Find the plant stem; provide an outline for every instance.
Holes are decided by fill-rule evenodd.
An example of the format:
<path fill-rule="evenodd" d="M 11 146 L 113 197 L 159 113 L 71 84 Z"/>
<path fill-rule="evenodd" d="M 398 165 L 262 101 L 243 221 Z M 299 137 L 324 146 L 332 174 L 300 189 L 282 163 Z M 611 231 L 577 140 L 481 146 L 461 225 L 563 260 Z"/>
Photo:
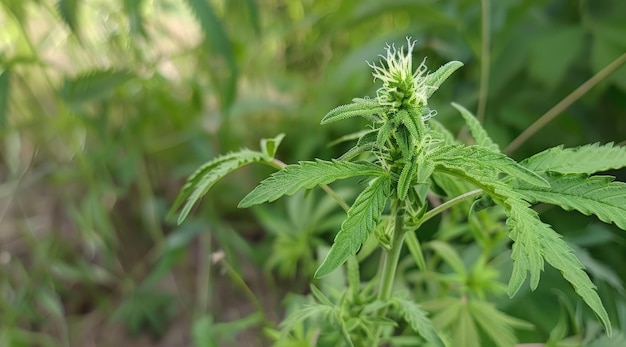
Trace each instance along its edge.
<path fill-rule="evenodd" d="M 562 100 L 556 105 L 543 115 L 516 138 L 502 151 L 506 154 L 510 154 L 519 148 L 527 140 L 548 123 L 554 119 L 597 84 L 616 70 L 623 64 L 626 63 L 626 53 L 624 53 L 588 80 L 581 85 Z"/>
<path fill-rule="evenodd" d="M 388 301 L 391 297 L 395 275 L 405 236 L 405 232 L 403 228 L 404 216 L 399 206 L 401 202 L 395 198 L 392 202 L 392 212 L 395 216 L 394 232 L 391 245 L 391 249 L 383 252 L 382 259 L 383 265 L 382 274 L 378 296 L 378 300 L 382 302 Z M 383 316 L 386 314 L 387 308 L 386 306 L 379 310 L 378 315 Z M 379 327 L 375 336 L 377 340 L 380 338 L 382 327 Z M 376 341 L 376 345 L 378 345 L 378 341 Z"/>
<path fill-rule="evenodd" d="M 391 249 L 385 252 L 383 262 L 384 262 L 382 276 L 377 300 L 384 301 L 388 300 L 391 296 L 392 289 L 400 253 L 404 240 L 405 234 L 403 228 L 403 215 L 399 211 L 395 211 L 395 219 L 394 232 L 391 245 Z"/>

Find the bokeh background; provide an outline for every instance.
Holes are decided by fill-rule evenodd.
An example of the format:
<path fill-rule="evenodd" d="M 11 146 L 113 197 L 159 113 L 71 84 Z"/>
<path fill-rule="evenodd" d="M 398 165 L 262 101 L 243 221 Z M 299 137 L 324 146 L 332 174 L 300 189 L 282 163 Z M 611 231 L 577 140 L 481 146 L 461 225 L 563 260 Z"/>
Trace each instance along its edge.
<path fill-rule="evenodd" d="M 251 210 L 237 210 L 237 202 L 269 172 L 268 168 L 247 167 L 219 183 L 181 227 L 165 217 L 176 195 L 193 169 L 219 154 L 247 147 L 257 150 L 259 138 L 287 135 L 277 155 L 284 162 L 336 157 L 345 147 L 326 144 L 354 130 L 358 121 L 318 126 L 327 111 L 356 97 L 375 96 L 376 87 L 366 61 L 377 61 L 386 43 L 404 44 L 408 35 L 418 42 L 413 56 L 420 61 L 425 56 L 431 71 L 451 59 L 465 63 L 430 100 L 440 122 L 463 137 L 462 118 L 449 106 L 452 100 L 474 111 L 502 149 L 539 118 L 594 75 L 626 53 L 626 1 L 614 0 L 346 0 L 342 1 L 318 0 L 1 0 L 0 9 L 0 346 L 158 346 L 269 345 L 259 330 L 265 320 L 279 322 L 290 296 L 306 292 L 320 250 L 329 244 L 344 214 L 318 191 L 306 200 L 300 196 Z M 626 67 L 617 67 L 523 143 L 507 151 L 519 160 L 549 147 L 626 141 Z M 626 276 L 623 232 L 585 216 L 549 210 L 542 215 L 580 247 L 612 317 L 626 318 L 623 281 Z M 519 299 L 503 301 L 502 308 L 539 326 L 534 338 L 547 337 L 560 312 L 553 293 L 539 289 L 530 302 Z M 355 192 L 339 187 L 340 193 L 349 196 Z M 612 172 L 625 181 L 624 172 Z"/>

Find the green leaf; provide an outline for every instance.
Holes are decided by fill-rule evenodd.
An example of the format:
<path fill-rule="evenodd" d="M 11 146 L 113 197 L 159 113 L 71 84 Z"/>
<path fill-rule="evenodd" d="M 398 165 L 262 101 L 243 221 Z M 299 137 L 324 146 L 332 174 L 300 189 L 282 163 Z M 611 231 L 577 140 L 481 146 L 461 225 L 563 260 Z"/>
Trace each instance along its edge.
<path fill-rule="evenodd" d="M 481 347 L 480 337 L 477 328 L 467 305 L 462 303 L 461 304 L 458 319 L 455 326 L 452 330 L 453 338 L 452 346 L 465 347 Z"/>
<path fill-rule="evenodd" d="M 429 134 L 433 135 L 433 138 L 440 140 L 442 140 L 443 144 L 450 145 L 459 144 L 455 137 L 446 127 L 436 120 L 431 118 L 427 122 L 430 129 Z"/>
<path fill-rule="evenodd" d="M 458 69 L 464 65 L 464 64 L 458 61 L 451 61 L 442 66 L 434 72 L 429 74 L 426 78 L 425 84 L 432 88 L 428 88 L 427 97 L 430 97 L 449 76 Z"/>
<path fill-rule="evenodd" d="M 391 299 L 394 306 L 400 311 L 406 322 L 410 325 L 412 329 L 429 342 L 430 342 L 437 346 L 444 346 L 443 342 L 436 332 L 432 324 L 431 320 L 427 317 L 427 313 L 416 303 L 410 300 L 407 300 L 401 297 L 395 296 Z"/>
<path fill-rule="evenodd" d="M 328 255 L 315 273 L 315 278 L 320 278 L 328 274 L 340 266 L 347 260 L 349 256 L 356 254 L 361 245 L 365 242 L 378 223 L 390 195 L 390 180 L 389 176 L 381 176 L 372 180 L 367 188 L 363 190 L 349 210 L 346 219 L 342 224 L 341 229 L 335 238 L 334 242 Z"/>
<path fill-rule="evenodd" d="M 244 208 L 259 204 L 266 202 L 272 202 L 284 195 L 291 195 L 301 189 L 309 189 L 322 184 L 327 184 L 340 179 L 357 176 L 379 176 L 385 173 L 383 169 L 373 164 L 364 162 L 360 163 L 340 161 L 326 161 L 318 159 L 316 162 L 306 161 L 293 165 L 288 165 L 280 171 L 274 173 L 268 178 L 263 181 L 239 203 L 239 208 Z"/>
<path fill-rule="evenodd" d="M 203 315 L 203 316 L 196 318 L 193 322 L 191 330 L 192 334 L 191 333 L 194 346 L 199 347 L 218 347 L 217 337 L 214 329 L 215 325 L 213 319 L 211 315 Z"/>
<path fill-rule="evenodd" d="M 494 151 L 499 151 L 498 145 L 494 143 L 480 123 L 474 116 L 471 112 L 459 104 L 455 103 L 452 103 L 452 106 L 458 110 L 464 119 L 467 124 L 476 144 L 490 149 Z"/>
<path fill-rule="evenodd" d="M 450 244 L 441 241 L 435 240 L 428 243 L 427 247 L 433 250 L 449 265 L 450 265 L 455 272 L 462 276 L 466 276 L 467 272 L 459 254 Z"/>
<path fill-rule="evenodd" d="M 11 71 L 7 68 L 0 73 L 0 132 L 7 124 L 7 117 L 9 105 L 10 85 L 10 79 Z"/>
<path fill-rule="evenodd" d="M 67 24 L 71 31 L 77 36 L 79 32 L 77 27 L 78 11 L 78 4 L 79 4 L 78 0 L 58 0 L 57 7 L 62 20 Z"/>
<path fill-rule="evenodd" d="M 427 156 L 436 164 L 436 170 L 454 174 L 460 177 L 464 177 L 473 183 L 481 187 L 486 185 L 494 187 L 498 185 L 502 187 L 498 182 L 498 173 L 506 173 L 513 177 L 538 186 L 549 187 L 549 184 L 541 177 L 532 171 L 518 164 L 512 159 L 501 153 L 492 151 L 482 146 L 448 145 L 442 145 Z"/>
<path fill-rule="evenodd" d="M 418 141 L 422 139 L 424 132 L 424 123 L 422 119 L 420 114 L 417 112 L 402 110 L 398 111 L 394 116 L 406 127 L 414 141 Z"/>
<path fill-rule="evenodd" d="M 409 189 L 413 183 L 413 179 L 416 175 L 417 170 L 418 166 L 417 157 L 416 155 L 410 162 L 406 163 L 399 177 L 397 187 L 397 191 L 398 199 L 402 200 L 406 199 L 407 194 Z"/>
<path fill-rule="evenodd" d="M 208 191 L 217 181 L 233 171 L 252 162 L 262 162 L 268 159 L 263 153 L 246 149 L 242 150 L 217 157 L 198 168 L 188 179 L 175 201 L 170 211 L 169 216 L 176 212 L 184 203 L 184 206 L 178 218 L 178 224 L 182 223 L 189 213 L 191 209 L 199 199 L 203 197 Z"/>
<path fill-rule="evenodd" d="M 605 327 L 607 334 L 611 334 L 612 330 L 608 315 L 596 291 L 595 286 L 584 271 L 583 266 L 578 259 L 574 256 L 573 251 L 557 233 L 549 225 L 542 223 L 536 212 L 528 207 L 526 202 L 510 200 L 510 207 L 506 211 L 509 218 L 507 222 L 511 227 L 510 237 L 514 240 L 513 251 L 514 267 L 507 291 L 510 296 L 514 295 L 525 280 L 527 271 L 531 273 L 531 288 L 536 288 L 539 278 L 539 274 L 543 267 L 543 259 L 562 273 L 563 277 L 573 286 L 576 292 L 590 308 L 594 311 Z"/>
<path fill-rule="evenodd" d="M 626 183 L 613 181 L 615 177 L 607 176 L 596 176 L 590 177 L 583 175 L 563 175 L 552 173 L 544 176 L 550 184 L 550 188 L 543 188 L 521 183 L 514 189 L 523 195 L 524 199 L 532 203 L 541 202 L 557 205 L 568 211 L 576 210 L 586 215 L 594 214 L 605 223 L 613 223 L 622 229 L 626 231 Z"/>
<path fill-rule="evenodd" d="M 123 2 L 124 6 L 124 10 L 128 18 L 128 20 L 131 34 L 138 34 L 143 36 L 147 36 L 144 24 L 144 20 L 142 12 L 142 7 L 145 0 L 128 0 Z"/>
<path fill-rule="evenodd" d="M 569 148 L 565 149 L 561 146 L 548 149 L 522 161 L 520 164 L 529 169 L 536 172 L 551 171 L 567 174 L 588 174 L 626 167 L 626 147 L 615 147 L 612 142 L 605 145 L 600 145 L 597 143 L 582 146 L 575 148 Z"/>
<path fill-rule="evenodd" d="M 497 310 L 492 303 L 474 300 L 471 300 L 468 305 L 472 316 L 481 329 L 492 339 L 496 346 L 501 347 L 515 347 L 517 340 L 512 326 L 522 327 L 528 329 L 532 329 L 532 325 L 523 321 L 509 316 Z"/>
<path fill-rule="evenodd" d="M 405 241 L 410 252 L 416 265 L 417 265 L 419 270 L 424 271 L 426 270 L 426 263 L 419 240 L 413 231 L 407 232 Z"/>
<path fill-rule="evenodd" d="M 355 98 L 351 104 L 343 105 L 332 110 L 325 115 L 321 121 L 321 124 L 326 124 L 345 119 L 359 116 L 374 121 L 381 121 L 379 114 L 385 112 L 385 107 L 381 106 L 376 99 L 365 99 Z"/>
<path fill-rule="evenodd" d="M 221 21 L 216 14 L 210 2 L 206 0 L 186 0 L 192 12 L 198 20 L 204 34 L 205 38 L 211 52 L 215 52 L 222 57 L 226 68 L 212 69 L 216 84 L 221 84 L 217 90 L 221 92 L 221 107 L 222 111 L 227 110 L 232 104 L 234 100 L 237 87 L 238 70 L 231 42 L 225 31 Z"/>
<path fill-rule="evenodd" d="M 267 157 L 268 161 L 269 161 L 273 160 L 279 145 L 280 145 L 285 136 L 285 134 L 280 134 L 276 136 L 276 137 L 268 139 L 262 139 L 261 142 L 261 149 L 263 153 Z"/>
<path fill-rule="evenodd" d="M 250 16 L 250 20 L 253 28 L 257 37 L 260 36 L 261 32 L 261 27 L 259 23 L 259 11 L 257 2 L 254 0 L 246 0 L 245 2 Z"/>
<path fill-rule="evenodd" d="M 100 100 L 112 94 L 114 90 L 134 77 L 130 71 L 106 69 L 108 70 L 94 70 L 83 73 L 73 78 L 69 78 L 65 80 L 61 89 L 61 96 L 67 102 L 76 105 L 86 102 Z"/>

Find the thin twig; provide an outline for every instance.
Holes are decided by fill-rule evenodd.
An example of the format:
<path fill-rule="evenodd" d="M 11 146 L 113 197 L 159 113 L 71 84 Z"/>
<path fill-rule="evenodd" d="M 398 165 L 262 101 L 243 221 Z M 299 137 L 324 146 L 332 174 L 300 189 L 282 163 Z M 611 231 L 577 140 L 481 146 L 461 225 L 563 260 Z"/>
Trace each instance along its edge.
<path fill-rule="evenodd" d="M 504 149 L 504 153 L 509 154 L 513 152 L 517 149 L 534 134 L 559 115 L 583 95 L 626 62 L 626 52 L 619 57 L 585 82 L 537 120 L 516 138 Z"/>
<path fill-rule="evenodd" d="M 481 15 L 482 19 L 481 24 L 481 34 L 482 38 L 481 49 L 481 67 L 480 86 L 478 99 L 477 118 L 480 122 L 483 122 L 485 117 L 488 91 L 489 87 L 490 65 L 490 0 L 481 0 Z"/>

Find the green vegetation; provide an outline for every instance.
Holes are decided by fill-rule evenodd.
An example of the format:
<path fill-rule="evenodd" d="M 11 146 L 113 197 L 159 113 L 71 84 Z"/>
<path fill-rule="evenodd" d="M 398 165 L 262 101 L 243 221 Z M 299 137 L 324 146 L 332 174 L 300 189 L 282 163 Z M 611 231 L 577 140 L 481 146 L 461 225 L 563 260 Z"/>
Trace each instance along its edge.
<path fill-rule="evenodd" d="M 626 5 L 618 1 L 390 1 L 239 1 L 7 0 L 0 8 L 0 346 L 169 345 L 182 343 L 196 346 L 265 345 L 287 346 L 390 345 L 511 346 L 533 342 L 550 346 L 622 346 L 626 341 L 624 242 L 625 139 Z M 390 43 L 382 62 L 377 55 Z"/>

